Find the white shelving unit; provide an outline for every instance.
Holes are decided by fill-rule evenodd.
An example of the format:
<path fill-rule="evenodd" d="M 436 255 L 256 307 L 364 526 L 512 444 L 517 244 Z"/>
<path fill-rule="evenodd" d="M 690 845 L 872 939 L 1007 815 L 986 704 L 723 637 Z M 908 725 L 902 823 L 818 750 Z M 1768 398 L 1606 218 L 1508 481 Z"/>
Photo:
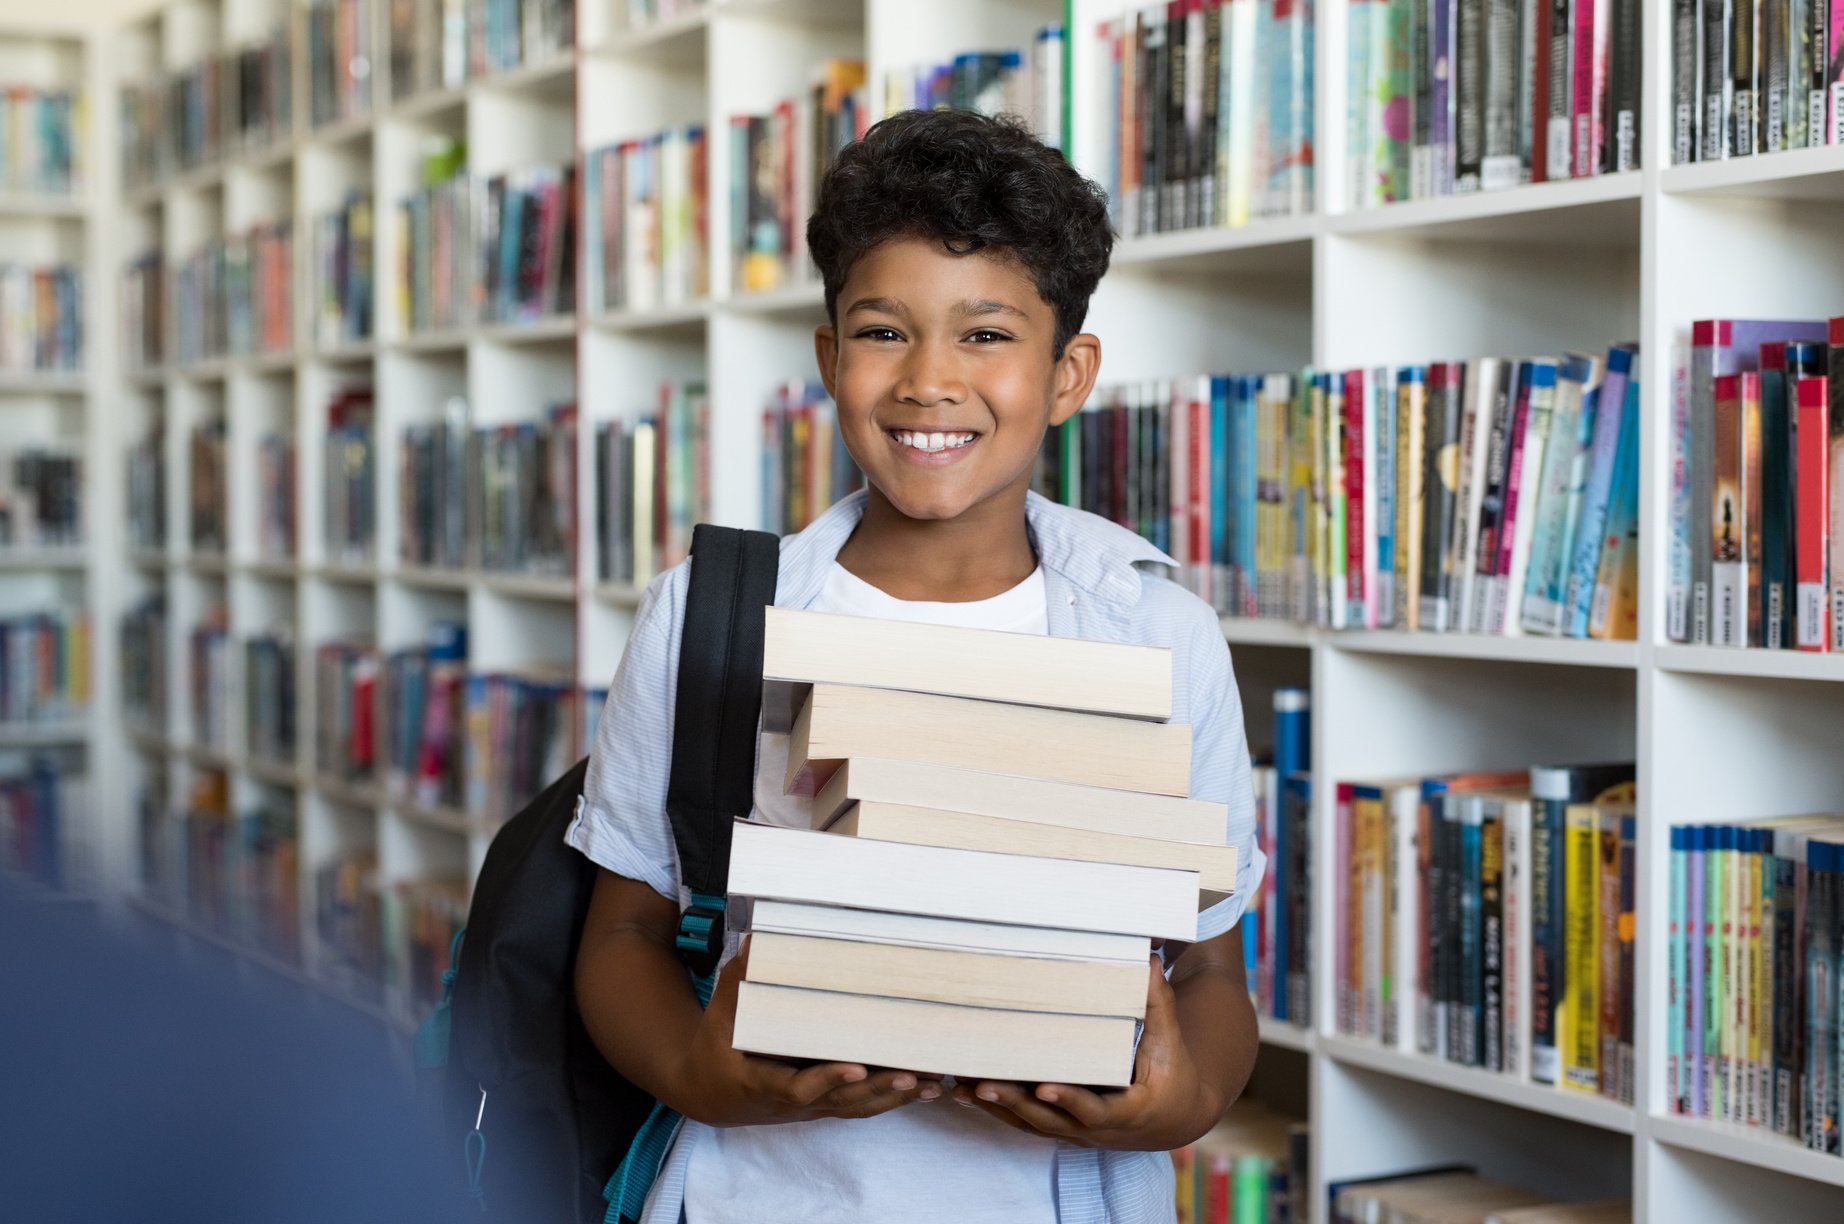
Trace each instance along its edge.
<path fill-rule="evenodd" d="M 581 0 L 574 56 L 392 103 L 376 0 L 373 116 L 295 133 L 285 147 L 130 193 L 108 216 L 120 260 L 158 241 L 171 261 L 204 239 L 273 215 L 297 219 L 296 305 L 307 301 L 306 224 L 354 188 L 372 191 L 378 225 L 376 340 L 318 350 L 298 308 L 295 352 L 115 377 L 106 429 L 124 447 L 164 413 L 171 503 L 166 550 L 92 556 L 131 593 L 167 590 L 171 705 L 157 734 L 109 732 L 131 762 L 110 806 L 127 827 L 133 789 L 159 777 L 177 802 L 196 769 L 227 770 L 234 804 L 292 803 L 301 830 L 302 930 L 310 932 L 312 870 L 347 848 L 374 847 L 384 881 L 473 873 L 491 836 L 478 822 L 314 772 L 310 654 L 319 641 L 364 633 L 386 651 L 422 641 L 431 620 L 465 620 L 476 668 L 561 662 L 586 687 L 609 683 L 633 620 L 638 591 L 596 583 L 591 445 L 597 423 L 641 414 L 664 379 L 705 378 L 712 402 L 714 518 L 757 526 L 759 408 L 776 382 L 813 373 L 812 330 L 824 317 L 816 285 L 745 296 L 729 291 L 727 119 L 786 97 L 828 56 L 865 58 L 874 95 L 886 69 L 964 50 L 1023 44 L 1040 24 L 1069 25 L 1078 166 L 1096 172 L 1095 30 L 1124 0 L 731 0 L 649 30 L 627 30 L 624 0 Z M 1617 176 L 1342 213 L 1344 6 L 1317 9 L 1317 215 L 1122 241 L 1089 318 L 1105 345 L 1104 381 L 1586 348 L 1642 341 L 1641 642 L 1327 632 L 1283 623 L 1225 621 L 1254 739 L 1264 734 L 1266 696 L 1280 684 L 1311 687 L 1314 771 L 1322 781 L 1632 755 L 1639 762 L 1638 1103 L 1632 1108 L 1531 1087 L 1334 1036 L 1325 1023 L 1333 967 L 1317 966 L 1319 1029 L 1267 1025 L 1265 1043 L 1302 1067 L 1313 1120 L 1313 1202 L 1335 1181 L 1453 1159 L 1563 1197 L 1630 1192 L 1643 1221 L 1825 1219 L 1844 1213 L 1844 1159 L 1807 1153 L 1765 1136 L 1664 1115 L 1665 878 L 1668 825 L 1833 806 L 1844 784 L 1844 724 L 1837 717 L 1836 658 L 1672 646 L 1662 640 L 1669 354 L 1694 317 L 1844 313 L 1844 148 L 1666 169 L 1669 48 L 1660 23 L 1647 23 L 1643 170 Z M 400 332 L 392 302 L 390 211 L 412 185 L 426 136 L 465 137 L 475 172 L 559 159 L 692 121 L 710 130 L 710 299 L 653 312 L 557 316 L 530 328 L 478 327 L 415 337 Z M 547 580 L 407 568 L 396 560 L 397 434 L 464 393 L 481 421 L 533 418 L 558 398 L 579 403 L 578 548 L 574 575 Z M 283 624 L 297 641 L 303 735 L 290 763 L 198 749 L 187 712 L 184 633 L 214 600 L 228 604 L 232 637 Z M 375 387 L 379 530 L 375 561 L 352 567 L 325 556 L 319 530 L 325 404 L 348 381 Z M 286 0 L 179 0 L 118 39 L 114 81 L 180 67 L 293 11 Z M 188 554 L 184 441 L 191 425 L 221 413 L 229 425 L 232 483 L 228 555 Z M 300 551 L 292 558 L 259 557 L 252 534 L 253 446 L 267 429 L 291 429 L 298 448 Z M 1320 785 L 1317 819 L 1329 828 L 1331 786 Z M 1319 878 L 1330 878 L 1332 847 L 1320 837 Z M 1331 897 L 1321 895 L 1316 929 L 1331 929 Z M 320 980 L 311 937 L 304 975 Z"/>
<path fill-rule="evenodd" d="M 69 193 L 0 190 L 0 261 L 40 265 L 68 263 L 84 268 L 83 368 L 76 372 L 0 371 L 0 446 L 8 449 L 46 443 L 72 447 L 81 455 L 84 544 L 73 548 L 0 547 L 0 616 L 64 609 L 81 611 L 89 618 L 92 644 L 89 709 L 63 723 L 0 724 L 0 757 L 10 766 L 42 752 L 56 758 L 60 766 L 88 778 L 91 798 L 88 810 L 64 813 L 65 863 L 71 896 L 95 897 L 99 873 L 106 872 L 111 848 L 99 835 L 99 796 L 109 793 L 109 727 L 100 712 L 112 707 L 114 692 L 112 612 L 115 583 L 107 558 L 119 549 L 119 495 L 107 485 L 109 443 L 98 389 L 106 384 L 112 360 L 99 321 L 112 317 L 107 292 L 94 274 L 107 248 L 107 237 L 96 221 L 96 200 L 108 198 L 110 178 L 101 153 L 112 146 L 110 120 L 90 113 L 74 135 L 81 177 Z M 101 38 L 81 22 L 0 16 L 0 84 L 75 90 L 92 110 L 107 81 Z"/>

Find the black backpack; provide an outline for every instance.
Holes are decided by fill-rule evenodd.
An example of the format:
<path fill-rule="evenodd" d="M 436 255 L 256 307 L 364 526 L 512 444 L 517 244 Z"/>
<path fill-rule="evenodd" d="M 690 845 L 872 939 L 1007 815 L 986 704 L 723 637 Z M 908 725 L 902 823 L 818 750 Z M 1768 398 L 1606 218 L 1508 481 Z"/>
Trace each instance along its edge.
<path fill-rule="evenodd" d="M 460 953 L 449 976 L 443 1141 L 465 1160 L 470 1195 L 488 1218 L 545 1224 L 601 1224 L 608 1209 L 603 1192 L 656 1103 L 604 1061 L 583 1025 L 572 985 L 576 955 L 598 867 L 563 840 L 586 781 L 585 759 L 532 800 L 495 835 L 477 879 Z M 732 820 L 748 815 L 752 804 L 766 606 L 774 601 L 779 542 L 767 533 L 699 525 L 695 530 L 678 676 L 668 807 L 683 878 L 695 899 L 682 918 L 678 946 L 694 978 L 708 978 L 721 957 Z"/>

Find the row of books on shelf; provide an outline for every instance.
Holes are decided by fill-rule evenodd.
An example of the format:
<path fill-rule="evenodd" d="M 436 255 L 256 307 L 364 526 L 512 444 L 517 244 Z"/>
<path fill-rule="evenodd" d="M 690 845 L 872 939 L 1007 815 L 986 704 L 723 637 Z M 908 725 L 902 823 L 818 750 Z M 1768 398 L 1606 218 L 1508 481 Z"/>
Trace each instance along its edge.
<path fill-rule="evenodd" d="M 891 115 L 906 110 L 958 109 L 976 111 L 990 116 L 1009 115 L 1023 119 L 1040 140 L 1054 148 L 1063 148 L 1065 31 L 1059 24 L 1039 28 L 1028 47 L 993 51 L 972 51 L 959 54 L 947 62 L 910 65 L 886 72 L 882 86 L 882 114 Z"/>
<path fill-rule="evenodd" d="M 368 641 L 323 642 L 315 651 L 315 754 L 320 773 L 357 784 L 400 783 L 398 797 L 425 806 L 447 806 L 496 825 L 573 763 L 582 709 L 592 702 L 564 676 L 552 670 L 482 672 L 453 654 L 465 648 L 465 631 L 445 621 L 434 626 L 431 645 L 384 656 Z"/>
<path fill-rule="evenodd" d="M 1844 994 L 1839 990 L 1840 951 L 1844 949 L 1844 816 L 1812 815 L 1672 827 L 1670 835 L 1666 1091 L 1673 1113 L 1755 1127 L 1798 1139 L 1811 1150 L 1840 1152 L 1840 1017 L 1844 1017 Z"/>
<path fill-rule="evenodd" d="M 156 78 L 123 86 L 118 97 L 122 179 L 130 189 L 154 185 L 167 177 L 287 143 L 293 132 L 294 70 L 294 38 L 291 26 L 283 21 L 264 37 L 252 39 L 233 49 L 204 56 L 191 65 Z"/>
<path fill-rule="evenodd" d="M 729 238 L 733 289 L 740 292 L 766 291 L 813 279 L 805 232 L 821 179 L 833 158 L 846 145 L 863 136 L 869 125 L 865 66 L 862 60 L 835 59 L 824 62 L 810 88 L 763 114 L 730 115 L 727 154 L 733 187 Z"/>
<path fill-rule="evenodd" d="M 0 724 L 62 723 L 83 717 L 88 708 L 92 685 L 90 628 L 85 612 L 75 609 L 59 609 L 36 613 L 13 613 L 0 616 Z"/>
<path fill-rule="evenodd" d="M 298 965 L 301 960 L 299 893 L 299 848 L 295 816 L 287 805 L 270 800 L 233 813 L 228 777 L 220 770 L 201 770 L 193 775 L 184 803 L 173 812 L 150 790 L 142 792 L 137 807 L 137 846 L 140 884 L 145 897 L 215 936 L 247 946 L 285 964 Z"/>
<path fill-rule="evenodd" d="M 1296 215 L 1311 209 L 1314 169 L 1313 5 L 1282 0 L 1204 0 L 1144 6 L 1099 26 L 1095 79 L 1087 84 L 1101 101 L 1101 175 L 1115 228 L 1124 238 L 1200 227 L 1245 225 L 1252 217 Z"/>
<path fill-rule="evenodd" d="M 364 1001 L 384 1004 L 398 1022 L 419 1022 L 443 997 L 442 973 L 450 967 L 452 942 L 466 921 L 467 887 L 465 880 L 438 877 L 384 882 L 374 855 L 366 850 L 345 853 L 318 868 L 314 874 L 314 926 L 322 975 L 344 994 Z"/>
<path fill-rule="evenodd" d="M 83 182 L 87 121 L 87 112 L 82 91 L 66 88 L 49 88 L 16 83 L 0 86 L 0 190 L 32 194 L 65 195 L 74 194 Z"/>
<path fill-rule="evenodd" d="M 0 375 L 82 371 L 85 353 L 83 268 L 72 264 L 34 266 L 0 261 Z"/>
<path fill-rule="evenodd" d="M 251 757 L 274 763 L 292 764 L 295 755 L 297 707 L 295 652 L 291 634 L 285 630 L 273 630 L 245 637 L 243 644 L 243 724 L 246 729 L 245 750 Z"/>
<path fill-rule="evenodd" d="M 1336 1031 L 1519 1080 L 1601 1095 L 1631 1105 L 1634 1093 L 1633 1040 L 1635 837 L 1632 764 L 1471 773 L 1373 782 L 1339 782 L 1335 789 L 1332 947 Z"/>
<path fill-rule="evenodd" d="M 1518 0 L 1491 4 L 1478 0 L 1426 5 L 1399 0 L 1364 0 L 1349 7 L 1346 126 L 1349 201 L 1351 208 L 1633 170 L 1640 165 L 1640 103 L 1643 68 L 1638 0 Z"/>
<path fill-rule="evenodd" d="M 171 357 L 181 362 L 292 351 L 295 342 L 293 316 L 293 223 L 285 219 L 255 225 L 241 235 L 211 239 L 172 270 Z"/>
<path fill-rule="evenodd" d="M 232 735 L 237 713 L 231 708 L 232 648 L 228 611 L 221 603 L 207 608 L 187 637 L 187 676 L 193 740 L 196 746 L 227 755 L 232 749 Z"/>
<path fill-rule="evenodd" d="M 1311 969 L 1312 881 L 1317 877 L 1312 858 L 1312 816 L 1310 762 L 1310 698 L 1306 690 L 1286 687 L 1277 689 L 1272 700 L 1273 744 L 1252 758 L 1251 780 L 1256 812 L 1256 840 L 1268 863 L 1256 895 L 1248 900 L 1241 923 L 1244 944 L 1245 976 L 1257 1014 L 1302 1027 L 1311 1027 L 1313 994 Z"/>
<path fill-rule="evenodd" d="M 125 457 L 126 479 L 126 523 L 129 546 L 134 549 L 155 550 L 164 548 L 167 539 L 166 524 L 167 481 L 164 418 L 156 414 L 152 419 L 148 432 L 130 446 Z"/>
<path fill-rule="evenodd" d="M 598 549 L 597 566 L 599 581 L 643 587 L 658 572 L 682 561 L 689 552 L 692 527 L 710 517 L 710 408 L 707 388 L 700 382 L 666 382 L 660 386 L 654 411 L 633 421 L 609 421 L 597 426 L 594 453 Z"/>
<path fill-rule="evenodd" d="M 574 310 L 575 167 L 537 166 L 501 174 L 477 175 L 467 172 L 463 147 L 450 142 L 428 157 L 424 188 L 399 202 L 394 212 L 400 258 L 393 272 L 397 312 L 405 330 L 412 333 L 483 323 L 525 323 Z"/>
<path fill-rule="evenodd" d="M 1742 7 L 1678 0 L 1671 8 L 1670 32 L 1672 61 L 1671 128 L 1674 163 L 1706 161 L 1844 142 L 1844 17 L 1833 0 L 1768 0 Z"/>
<path fill-rule="evenodd" d="M 1605 358 L 1482 359 L 1413 366 L 1175 380 L 1101 390 L 1084 410 L 1047 436 L 1038 490 L 1137 530 L 1180 562 L 1187 585 L 1228 615 L 1291 620 L 1333 627 L 1634 639 L 1637 634 L 1637 390 L 1634 345 L 1616 345 Z"/>
<path fill-rule="evenodd" d="M 381 62 L 375 51 L 372 0 L 307 0 L 301 19 L 309 122 L 316 129 L 337 122 L 362 118 L 372 114 L 373 66 Z"/>
<path fill-rule="evenodd" d="M 400 557 L 406 564 L 441 567 L 475 566 L 500 571 L 568 575 L 574 570 L 576 407 L 573 403 L 553 405 L 542 420 L 483 426 L 469 425 L 467 402 L 457 396 L 447 403 L 441 423 L 411 426 L 403 432 L 400 451 L 399 495 Z"/>
<path fill-rule="evenodd" d="M 73 447 L 32 445 L 18 449 L 0 448 L 0 548 L 58 548 L 78 545 L 83 541 L 83 493 L 84 471 L 81 455 Z"/>
<path fill-rule="evenodd" d="M 1665 625 L 1671 640 L 1722 646 L 1844 651 L 1844 535 L 1832 523 L 1844 501 L 1837 484 L 1844 476 L 1844 316 L 1829 320 L 1703 320 L 1693 324 L 1687 361 L 1681 352 L 1673 372 L 1671 412 L 1672 464 Z"/>
<path fill-rule="evenodd" d="M 313 264 L 315 279 L 314 336 L 317 344 L 326 348 L 369 340 L 373 334 L 374 255 L 374 220 L 372 199 L 366 193 L 352 192 L 341 206 L 320 215 L 315 222 Z"/>
<path fill-rule="evenodd" d="M 82 883 L 87 870 L 87 846 L 85 824 L 90 808 L 88 776 L 67 761 L 48 755 L 35 755 L 27 758 L 11 757 L 0 761 L 0 884 L 9 876 L 27 880 L 46 888 L 63 890 Z"/>
<path fill-rule="evenodd" d="M 801 531 L 832 504 L 863 485 L 863 476 L 838 433 L 836 407 L 819 381 L 795 379 L 781 384 L 762 411 L 761 519 L 764 529 L 783 535 Z"/>
<path fill-rule="evenodd" d="M 586 156 L 585 191 L 587 300 L 592 311 L 643 310 L 700 301 L 709 293 L 709 155 L 707 131 L 702 125 L 691 125 L 597 149 Z"/>
<path fill-rule="evenodd" d="M 189 543 L 194 550 L 222 553 L 228 546 L 226 520 L 229 479 L 226 424 L 221 416 L 195 425 L 189 436 L 187 458 Z"/>
<path fill-rule="evenodd" d="M 626 28 L 631 31 L 640 31 L 664 22 L 686 18 L 707 8 L 708 0 L 626 0 L 623 12 Z"/>
<path fill-rule="evenodd" d="M 127 718 L 138 725 L 151 728 L 163 726 L 168 718 L 167 606 L 163 593 L 155 592 L 143 597 L 124 612 L 119 630 L 120 661 L 123 709 Z"/>
<path fill-rule="evenodd" d="M 1310 1217 L 1310 1129 L 1307 1122 L 1270 1109 L 1258 1100 L 1244 1096 L 1206 1135 L 1172 1152 L 1178 1224 L 1304 1224 Z"/>
<path fill-rule="evenodd" d="M 388 0 L 387 35 L 392 101 L 403 101 L 427 92 L 456 88 L 482 76 L 569 58 L 574 48 L 574 0 Z"/>

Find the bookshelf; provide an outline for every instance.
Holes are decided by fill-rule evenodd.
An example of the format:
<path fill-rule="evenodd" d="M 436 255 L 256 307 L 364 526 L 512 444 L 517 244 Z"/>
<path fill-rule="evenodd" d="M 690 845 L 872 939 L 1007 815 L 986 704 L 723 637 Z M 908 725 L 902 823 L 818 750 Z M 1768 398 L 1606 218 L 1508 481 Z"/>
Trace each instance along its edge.
<path fill-rule="evenodd" d="M 106 485 L 108 439 L 98 392 L 112 363 L 96 322 L 108 315 L 91 272 L 108 244 L 96 211 L 108 188 L 96 156 L 110 128 L 85 109 L 105 92 L 103 41 L 81 23 L 0 18 L 0 82 L 6 86 L 11 141 L 0 161 L 0 265 L 6 265 L 13 307 L 55 285 L 56 311 L 21 329 L 16 315 L 0 363 L 0 492 L 10 526 L 0 533 L 0 613 L 15 651 L 34 617 L 48 614 L 60 624 L 52 639 L 64 650 L 81 634 L 91 651 L 80 692 L 62 684 L 50 702 L 34 699 L 0 713 L 0 787 L 13 788 L 48 766 L 56 780 L 56 812 L 39 800 L 26 801 L 12 816 L 8 847 L 0 856 L 7 880 L 49 897 L 96 900 L 109 851 L 93 797 L 107 792 L 111 767 L 106 718 L 114 693 L 108 611 L 116 582 L 106 558 L 120 547 L 115 494 Z M 8 657 L 15 706 L 30 679 L 20 673 L 24 651 Z M 58 465 L 70 481 L 60 494 L 45 483 L 49 464 Z"/>
<path fill-rule="evenodd" d="M 760 112 L 801 89 L 829 57 L 865 59 L 873 99 L 885 72 L 969 50 L 1027 45 L 1039 25 L 1067 26 L 1073 157 L 1090 174 L 1098 167 L 1095 26 L 1127 8 L 1116 0 L 728 0 L 634 30 L 625 0 L 578 0 L 573 38 L 559 50 L 489 72 L 395 78 L 389 0 L 350 5 L 373 69 L 317 124 L 304 43 L 296 41 L 287 130 L 101 196 L 112 245 L 98 275 L 114 283 L 129 260 L 156 250 L 166 268 L 263 225 L 292 224 L 287 344 L 93 366 L 83 378 L 0 376 L 0 392 L 48 421 L 105 380 L 109 447 L 151 443 L 165 474 L 165 539 L 92 537 L 82 576 L 20 559 L 35 581 L 117 583 L 116 610 L 164 600 L 157 632 L 166 675 L 158 709 L 97 731 L 124 762 L 107 786 L 115 879 L 153 911 L 231 948 L 251 948 L 187 910 L 184 892 L 142 894 L 134 864 L 141 819 L 176 821 L 204 783 L 221 786 L 229 816 L 260 809 L 293 826 L 297 955 L 252 952 L 401 1027 L 412 1020 L 400 946 L 384 956 L 386 990 L 366 992 L 350 941 L 383 941 L 362 911 L 338 930 L 316 931 L 317 887 L 377 889 L 473 876 L 492 834 L 487 815 L 323 767 L 316 754 L 317 652 L 328 643 L 368 643 L 382 656 L 425 643 L 434 623 L 465 625 L 472 670 L 548 669 L 578 689 L 608 684 L 637 610 L 639 590 L 601 576 L 595 526 L 594 430 L 650 411 L 661 383 L 704 382 L 710 403 L 711 518 L 759 525 L 762 406 L 779 383 L 813 374 L 811 331 L 823 318 L 818 286 L 800 280 L 754 294 L 732 289 L 729 160 L 711 146 L 706 293 L 633 310 L 587 307 L 580 266 L 575 301 L 522 320 L 406 326 L 391 273 L 404 254 L 396 207 L 425 184 L 431 151 L 464 142 L 468 171 L 483 176 L 584 163 L 594 150 L 698 122 L 720 140 L 732 115 Z M 1313 1028 L 1267 1023 L 1263 1038 L 1302 1078 L 1314 1122 L 1314 1184 L 1456 1159 L 1561 1196 L 1631 1192 L 1642 1220 L 1750 1221 L 1767 1200 L 1789 1218 L 1830 1218 L 1844 1208 L 1844 1159 L 1807 1153 L 1767 1136 L 1668 1116 L 1662 1084 L 1666 832 L 1670 823 L 1834 807 L 1844 776 L 1834 657 L 1671 645 L 1662 629 L 1668 440 L 1667 354 L 1693 318 L 1844 313 L 1844 148 L 1830 147 L 1689 166 L 1668 165 L 1669 41 L 1647 22 L 1639 171 L 1348 211 L 1344 175 L 1345 8 L 1317 5 L 1315 212 L 1122 240 L 1091 313 L 1111 383 L 1223 370 L 1292 369 L 1641 343 L 1641 640 L 1627 643 L 1323 630 L 1284 622 L 1225 620 L 1254 740 L 1264 735 L 1264 698 L 1283 684 L 1311 689 L 1314 775 L 1326 780 L 1633 755 L 1640 770 L 1636 1107 L 1548 1091 L 1334 1035 L 1323 1003 Z M 531 573 L 406 563 L 399 510 L 405 430 L 437 425 L 450 399 L 466 398 L 474 425 L 535 425 L 560 401 L 577 405 L 574 550 L 562 571 Z M 189 635 L 220 608 L 234 664 L 249 636 L 276 631 L 295 644 L 294 752 L 281 760 L 253 755 L 233 682 L 227 744 L 204 746 L 194 723 Z M 331 0 L 177 0 L 113 38 L 108 90 L 190 70 L 208 56 L 306 26 Z M 370 200 L 374 237 L 367 332 L 321 334 L 316 221 L 355 197 Z M 377 526 L 370 550 L 334 550 L 327 539 L 330 406 L 361 387 L 371 390 L 371 481 L 359 496 Z M 259 548 L 260 457 L 270 438 L 291 441 L 298 492 L 292 550 Z M 195 446 L 222 422 L 223 537 L 194 498 Z M 4 196 L 0 216 L 82 232 L 90 205 L 57 202 L 44 222 L 34 201 Z M 1330 787 L 1318 787 L 1315 828 L 1331 826 Z M 1316 999 L 1331 998 L 1331 966 L 1317 965 Z M 98 488 L 94 523 L 122 517 Z M 1313 920 L 1325 932 L 1334 918 L 1327 894 Z M 117 622 L 97 622 L 105 652 Z"/>

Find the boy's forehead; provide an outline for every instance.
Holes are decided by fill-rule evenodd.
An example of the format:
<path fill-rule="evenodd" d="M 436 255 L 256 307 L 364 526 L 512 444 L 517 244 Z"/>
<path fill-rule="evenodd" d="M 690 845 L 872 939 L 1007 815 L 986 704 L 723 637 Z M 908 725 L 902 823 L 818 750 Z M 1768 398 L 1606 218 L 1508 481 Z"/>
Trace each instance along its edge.
<path fill-rule="evenodd" d="M 839 300 L 844 314 L 859 310 L 880 310 L 899 313 L 945 310 L 957 314 L 1010 314 L 1023 316 L 1049 308 L 1022 264 L 1010 249 L 989 247 L 961 254 L 951 250 L 942 239 L 908 236 L 888 240 L 867 251 L 849 268 Z"/>

